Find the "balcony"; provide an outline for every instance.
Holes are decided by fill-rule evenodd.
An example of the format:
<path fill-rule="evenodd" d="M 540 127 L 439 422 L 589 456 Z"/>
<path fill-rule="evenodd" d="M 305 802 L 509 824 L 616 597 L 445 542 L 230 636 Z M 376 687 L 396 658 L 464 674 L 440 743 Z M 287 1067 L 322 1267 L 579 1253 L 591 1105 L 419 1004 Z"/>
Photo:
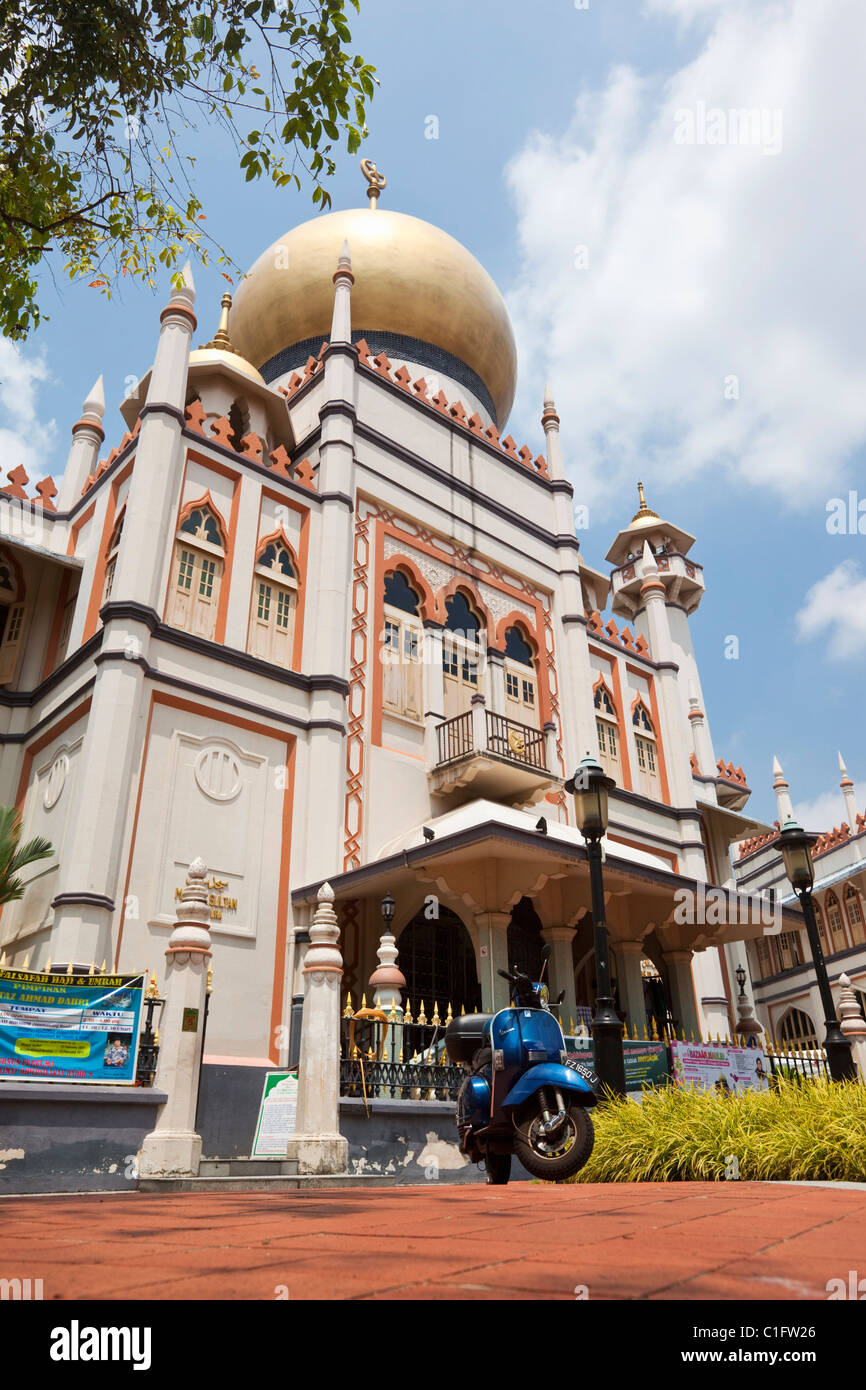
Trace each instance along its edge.
<path fill-rule="evenodd" d="M 482 798 L 504 802 L 516 807 L 537 803 L 551 789 L 561 784 L 561 778 L 550 770 L 555 760 L 555 726 L 548 724 L 541 730 L 487 710 L 482 697 L 475 696 L 471 710 L 432 727 L 435 742 L 430 760 L 433 765 L 428 775 L 432 793 L 448 798 L 452 805 L 469 799 Z"/>

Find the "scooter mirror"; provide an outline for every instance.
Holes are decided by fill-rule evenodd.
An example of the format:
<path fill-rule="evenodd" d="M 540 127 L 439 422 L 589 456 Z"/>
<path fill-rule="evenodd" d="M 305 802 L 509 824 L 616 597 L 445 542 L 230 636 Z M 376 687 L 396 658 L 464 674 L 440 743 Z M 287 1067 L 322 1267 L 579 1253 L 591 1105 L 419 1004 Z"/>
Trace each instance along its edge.
<path fill-rule="evenodd" d="M 566 993 L 564 989 L 560 991 L 556 1002 L 558 1006 L 564 1003 L 566 997 Z"/>
<path fill-rule="evenodd" d="M 551 947 L 549 944 L 545 944 L 542 950 L 541 955 L 541 959 L 545 962 L 549 960 L 551 953 Z"/>

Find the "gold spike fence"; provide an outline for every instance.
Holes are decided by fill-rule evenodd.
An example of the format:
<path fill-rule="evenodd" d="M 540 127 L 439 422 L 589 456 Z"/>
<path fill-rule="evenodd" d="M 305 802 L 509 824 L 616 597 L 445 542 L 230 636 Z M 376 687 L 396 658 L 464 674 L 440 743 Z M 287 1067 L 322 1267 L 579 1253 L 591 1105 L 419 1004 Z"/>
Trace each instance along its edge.
<path fill-rule="evenodd" d="M 443 1011 L 438 1000 L 434 1000 L 430 1016 L 424 1000 L 389 1001 L 382 1009 L 375 1000 L 374 1007 L 355 1010 L 351 997 L 347 995 L 341 1018 L 341 1096 L 365 1099 L 454 1100 L 463 1078 L 462 1070 L 448 1060 L 445 1043 L 446 1028 L 455 1016 L 452 1001 L 447 1001 Z"/>

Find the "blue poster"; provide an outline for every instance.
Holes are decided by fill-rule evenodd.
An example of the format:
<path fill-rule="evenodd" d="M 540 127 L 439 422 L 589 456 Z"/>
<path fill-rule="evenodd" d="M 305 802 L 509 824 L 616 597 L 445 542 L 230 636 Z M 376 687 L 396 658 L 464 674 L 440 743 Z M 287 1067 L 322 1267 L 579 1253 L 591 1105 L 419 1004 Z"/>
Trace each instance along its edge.
<path fill-rule="evenodd" d="M 145 975 L 54 975 L 4 968 L 0 970 L 0 1079 L 77 1083 L 134 1084 Z"/>

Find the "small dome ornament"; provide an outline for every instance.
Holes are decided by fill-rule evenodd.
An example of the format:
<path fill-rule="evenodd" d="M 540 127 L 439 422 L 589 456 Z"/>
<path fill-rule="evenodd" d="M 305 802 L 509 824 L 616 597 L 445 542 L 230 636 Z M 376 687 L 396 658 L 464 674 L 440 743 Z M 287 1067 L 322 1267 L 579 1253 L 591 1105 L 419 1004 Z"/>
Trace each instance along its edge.
<path fill-rule="evenodd" d="M 639 508 L 633 517 L 631 524 L 647 519 L 659 519 L 658 514 L 647 506 L 643 484 L 640 480 L 637 485 L 639 496 Z"/>
<path fill-rule="evenodd" d="M 376 164 L 364 157 L 360 162 L 361 171 L 368 183 L 367 192 L 370 209 L 375 210 L 377 206 L 379 196 L 386 186 L 387 182 L 386 178 L 377 168 Z"/>

